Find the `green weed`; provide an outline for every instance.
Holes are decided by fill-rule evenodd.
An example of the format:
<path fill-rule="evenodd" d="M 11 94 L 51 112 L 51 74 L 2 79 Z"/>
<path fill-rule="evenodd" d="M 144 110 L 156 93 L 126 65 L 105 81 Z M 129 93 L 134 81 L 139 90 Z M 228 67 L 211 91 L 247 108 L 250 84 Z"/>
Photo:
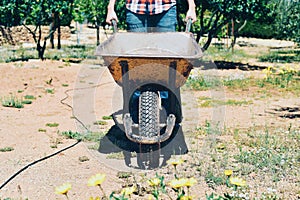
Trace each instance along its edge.
<path fill-rule="evenodd" d="M 219 100 L 211 98 L 205 97 L 203 98 L 199 98 L 198 100 L 200 108 L 201 107 L 209 107 L 225 105 L 230 106 L 237 106 L 248 105 L 253 103 L 252 101 L 242 100 L 229 99 L 227 100 Z"/>
<path fill-rule="evenodd" d="M 95 125 L 105 125 L 109 124 L 105 121 L 102 121 L 100 120 L 93 123 Z"/>
<path fill-rule="evenodd" d="M 210 187 L 214 188 L 215 186 L 224 184 L 225 182 L 222 177 L 215 176 L 213 172 L 212 171 L 208 171 L 206 175 L 205 176 L 205 180 L 209 187 Z"/>
<path fill-rule="evenodd" d="M 213 125 L 210 121 L 206 120 L 204 126 L 200 126 L 196 128 L 196 132 L 195 135 L 208 135 L 217 134 L 221 134 L 221 130 L 219 129 L 218 125 Z"/>
<path fill-rule="evenodd" d="M 300 89 L 300 82 L 299 84 L 300 77 L 298 76 L 299 70 L 298 71 L 288 66 L 284 66 L 286 67 L 278 68 L 269 67 L 263 70 L 263 71 L 265 74 L 265 75 L 264 79 L 259 82 L 259 86 L 262 87 L 264 87 L 268 85 L 269 84 L 274 86 L 278 86 L 280 88 L 289 88 L 291 87 L 295 89 L 296 88 Z"/>
<path fill-rule="evenodd" d="M 58 127 L 60 125 L 57 123 L 47 123 L 46 126 L 51 127 Z"/>
<path fill-rule="evenodd" d="M 124 156 L 122 152 L 118 152 L 116 153 L 111 153 L 106 156 L 107 159 L 112 159 L 123 160 L 124 158 Z"/>
<path fill-rule="evenodd" d="M 91 145 L 88 146 L 88 149 L 95 150 L 99 150 L 100 144 L 98 143 Z"/>
<path fill-rule="evenodd" d="M 268 62 L 285 63 L 300 62 L 300 50 L 298 49 L 295 49 L 291 50 L 279 50 L 270 52 L 270 53 L 259 57 L 259 60 L 262 62 Z"/>
<path fill-rule="evenodd" d="M 86 59 L 88 58 L 95 59 L 94 52 L 95 48 L 94 45 L 78 45 L 80 46 L 73 45 L 69 45 L 71 46 L 62 46 L 62 50 L 52 49 L 48 49 L 46 50 L 44 55 L 45 59 L 58 60 L 62 60 L 66 58 L 71 58 Z M 18 49 L 12 48 L 6 48 L 6 53 L 1 56 L 0 58 L 0 62 L 7 62 L 23 61 L 27 61 L 30 59 L 38 59 L 38 57 L 35 48 L 24 48 L 22 47 Z"/>
<path fill-rule="evenodd" d="M 198 76 L 190 76 L 187 80 L 185 87 L 194 90 L 208 90 L 220 87 L 225 87 L 232 90 L 236 89 L 243 90 L 244 90 L 252 86 L 255 86 L 255 82 L 254 82 L 253 78 L 244 78 L 238 79 L 224 78 L 212 76 L 196 75 Z"/>
<path fill-rule="evenodd" d="M 3 147 L 5 148 L 0 148 L 0 152 L 9 152 L 14 150 L 14 148 L 12 147 Z"/>
<path fill-rule="evenodd" d="M 249 78 L 235 79 L 229 79 L 227 78 L 222 80 L 223 85 L 229 89 L 233 90 L 237 89 L 242 90 L 244 90 L 250 87 L 255 85 L 253 78 Z"/>
<path fill-rule="evenodd" d="M 235 49 L 234 52 L 235 53 L 233 53 L 227 49 L 212 46 L 211 45 L 205 53 L 204 59 L 210 61 L 210 60 L 219 61 L 239 62 L 240 62 L 244 61 L 248 59 L 255 58 L 255 55 L 251 55 L 244 51 L 245 50 Z"/>
<path fill-rule="evenodd" d="M 24 99 L 29 100 L 35 100 L 36 98 L 32 95 L 26 95 L 25 94 Z"/>
<path fill-rule="evenodd" d="M 69 130 L 70 131 L 66 131 L 59 133 L 69 139 L 84 140 L 84 141 L 93 142 L 97 142 L 97 144 L 100 140 L 105 134 L 106 133 L 100 132 L 89 132 L 86 134 L 82 134 L 78 132 L 74 132 Z M 98 149 L 99 145 L 96 147 L 92 147 Z"/>
<path fill-rule="evenodd" d="M 5 97 L 1 99 L 2 103 L 3 106 L 6 107 L 22 108 L 24 107 L 21 99 L 19 99 L 16 97 L 11 95 L 10 97 Z"/>
<path fill-rule="evenodd" d="M 65 136 L 66 138 L 71 139 L 81 140 L 83 139 L 83 135 L 77 132 L 67 131 L 63 131 L 65 132 L 61 132 L 61 135 Z"/>
<path fill-rule="evenodd" d="M 240 147 L 240 153 L 234 157 L 240 162 L 245 163 L 251 165 L 257 169 L 262 170 L 267 170 L 271 173 L 282 173 L 286 170 L 291 167 L 291 163 L 293 159 L 292 155 L 294 154 L 293 150 L 293 143 L 288 143 L 290 144 L 285 143 L 280 139 L 272 134 L 272 135 L 266 131 L 266 133 L 258 136 L 253 142 L 251 146 L 254 147 L 250 150 L 247 150 Z"/>
<path fill-rule="evenodd" d="M 20 103 L 25 104 L 32 104 L 32 101 L 30 100 L 22 100 L 22 102 Z"/>
<path fill-rule="evenodd" d="M 50 94 L 54 94 L 54 89 L 47 88 L 45 91 L 46 91 L 46 93 Z"/>
<path fill-rule="evenodd" d="M 113 119 L 112 115 L 108 116 L 103 116 L 102 119 L 105 120 L 109 120 Z"/>
<path fill-rule="evenodd" d="M 187 80 L 187 81 L 185 85 L 186 87 L 191 89 L 194 90 L 207 90 L 218 87 L 218 86 L 222 86 L 222 82 L 216 77 L 202 76 L 196 76 L 194 77 L 190 76 Z"/>
<path fill-rule="evenodd" d="M 132 177 L 133 173 L 132 175 L 132 172 L 126 172 L 120 171 L 117 173 L 117 177 L 121 179 L 127 179 L 131 177 Z"/>
<path fill-rule="evenodd" d="M 90 132 L 84 136 L 84 140 L 86 141 L 95 142 L 99 142 L 102 137 L 104 137 L 105 133 L 103 132 Z"/>

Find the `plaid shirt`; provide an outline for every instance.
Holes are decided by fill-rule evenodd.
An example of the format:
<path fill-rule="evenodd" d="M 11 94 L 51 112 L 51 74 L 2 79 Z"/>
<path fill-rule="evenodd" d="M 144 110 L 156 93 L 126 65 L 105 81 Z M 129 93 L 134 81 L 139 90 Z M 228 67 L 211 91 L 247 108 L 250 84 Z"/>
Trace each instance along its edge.
<path fill-rule="evenodd" d="M 132 12 L 139 14 L 147 14 L 152 15 L 161 13 L 169 9 L 173 6 L 176 5 L 176 0 L 126 0 L 126 8 Z"/>

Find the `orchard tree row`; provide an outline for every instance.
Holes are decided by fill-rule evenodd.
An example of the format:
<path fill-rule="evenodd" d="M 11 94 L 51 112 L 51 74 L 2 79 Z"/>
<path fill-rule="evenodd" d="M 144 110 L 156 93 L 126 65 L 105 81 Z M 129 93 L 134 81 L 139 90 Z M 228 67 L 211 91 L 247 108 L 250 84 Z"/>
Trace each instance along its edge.
<path fill-rule="evenodd" d="M 196 36 L 196 40 L 199 41 L 201 37 L 206 36 L 206 41 L 202 48 L 207 49 L 214 37 L 222 37 L 225 35 L 233 37 L 233 46 L 236 38 L 241 34 L 245 36 L 259 36 L 293 40 L 300 43 L 300 0 L 195 0 L 198 20 L 193 26 L 192 30 Z M 53 38 L 54 32 L 57 32 L 59 42 L 60 40 L 60 26 L 70 26 L 72 20 L 81 23 L 85 21 L 91 24 L 96 29 L 97 39 L 97 44 L 99 44 L 99 27 L 105 26 L 105 22 L 108 0 L 2 0 L 0 3 L 0 25 L 8 27 L 23 25 L 32 34 L 40 58 L 43 59 L 43 55 L 46 47 L 46 42 L 49 39 L 54 49 Z M 182 31 L 185 25 L 184 16 L 187 10 L 187 0 L 177 0 L 178 4 L 178 31 Z M 116 9 L 119 19 L 118 27 L 126 29 L 125 16 L 125 0 L 116 0 Z M 42 38 L 42 26 L 50 26 L 49 36 Z M 268 36 L 262 34 L 267 31 Z M 60 48 L 60 41 L 57 47 Z"/>

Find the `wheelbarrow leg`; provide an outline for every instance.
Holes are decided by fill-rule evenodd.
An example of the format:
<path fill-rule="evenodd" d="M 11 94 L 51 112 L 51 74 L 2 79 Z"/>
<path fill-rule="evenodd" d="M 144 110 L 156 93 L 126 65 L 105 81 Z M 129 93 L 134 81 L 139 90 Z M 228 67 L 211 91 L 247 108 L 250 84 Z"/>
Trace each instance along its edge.
<path fill-rule="evenodd" d="M 176 119 L 176 123 L 181 123 L 182 118 L 181 105 L 180 88 L 177 88 L 176 85 L 176 77 L 177 63 L 178 62 L 174 61 L 170 63 L 169 72 L 169 86 L 170 92 L 169 90 L 170 106 L 170 112 L 175 115 Z"/>
<path fill-rule="evenodd" d="M 123 101 L 123 114 L 129 113 L 129 98 L 130 100 L 129 93 L 129 84 L 128 62 L 125 60 L 121 60 L 119 63 L 122 68 L 122 83 Z"/>
<path fill-rule="evenodd" d="M 170 95 L 170 110 L 172 114 L 175 114 L 175 110 L 176 96 L 174 99 L 174 94 L 173 94 L 175 90 L 176 86 L 176 73 L 177 63 L 178 62 L 174 61 L 170 63 L 169 70 L 169 85 L 170 91 L 171 91 L 169 95 Z"/>

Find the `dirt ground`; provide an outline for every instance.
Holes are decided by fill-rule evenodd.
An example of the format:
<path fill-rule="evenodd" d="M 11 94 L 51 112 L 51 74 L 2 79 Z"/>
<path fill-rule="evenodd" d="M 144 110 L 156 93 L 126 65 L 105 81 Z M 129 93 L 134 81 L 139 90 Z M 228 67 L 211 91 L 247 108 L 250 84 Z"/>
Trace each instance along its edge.
<path fill-rule="evenodd" d="M 76 142 L 75 140 L 64 138 L 57 133 L 65 131 L 86 132 L 85 128 L 75 119 L 77 119 L 94 132 L 101 132 L 106 133 L 111 130 L 114 124 L 113 120 L 107 120 L 108 125 L 94 125 L 96 121 L 102 120 L 102 116 L 108 116 L 122 108 L 122 96 L 120 87 L 115 83 L 106 67 L 102 63 L 102 59 L 92 62 L 85 62 L 78 64 L 71 64 L 58 61 L 49 61 L 31 60 L 27 62 L 20 62 L 0 64 L 1 83 L 0 88 L 0 97 L 33 95 L 35 98 L 32 103 L 20 109 L 0 106 L 0 148 L 11 147 L 15 150 L 8 152 L 0 152 L 0 185 L 21 168 L 34 161 L 55 152 Z M 123 181 L 117 177 L 118 171 L 140 171 L 132 167 L 128 167 L 123 159 L 108 159 L 106 154 L 90 148 L 90 142 L 82 142 L 77 145 L 50 158 L 29 167 L 6 185 L 0 191 L 0 199 L 9 197 L 15 199 L 64 199 L 64 197 L 54 193 L 54 187 L 67 182 L 72 183 L 72 189 L 69 193 L 69 199 L 87 199 L 99 193 L 99 188 L 86 186 L 89 177 L 97 173 L 105 173 L 107 177 L 103 187 L 107 194 L 121 188 Z M 269 125 L 279 127 L 287 127 L 292 123 L 300 128 L 299 118 L 289 119 L 283 119 L 266 111 L 278 106 L 299 106 L 299 99 L 282 96 L 265 100 L 257 99 L 253 104 L 244 106 L 215 108 L 198 108 L 196 99 L 200 96 L 213 96 L 225 99 L 240 97 L 236 92 L 221 90 L 217 91 L 193 92 L 182 89 L 182 100 L 184 120 L 182 124 L 182 130 L 188 149 L 190 145 L 188 136 L 196 127 L 204 125 L 207 119 L 222 123 L 228 128 L 236 127 L 243 128 L 254 126 L 264 126 Z M 232 77 L 241 76 L 246 77 L 260 75 L 261 71 L 244 71 L 236 69 L 226 70 L 211 69 L 202 73 Z M 198 186 L 197 190 L 199 197 L 203 198 L 208 188 Z M 47 123 L 57 123 L 58 127 L 50 127 Z M 248 95 L 244 95 L 243 99 L 251 99 L 250 91 Z"/>

